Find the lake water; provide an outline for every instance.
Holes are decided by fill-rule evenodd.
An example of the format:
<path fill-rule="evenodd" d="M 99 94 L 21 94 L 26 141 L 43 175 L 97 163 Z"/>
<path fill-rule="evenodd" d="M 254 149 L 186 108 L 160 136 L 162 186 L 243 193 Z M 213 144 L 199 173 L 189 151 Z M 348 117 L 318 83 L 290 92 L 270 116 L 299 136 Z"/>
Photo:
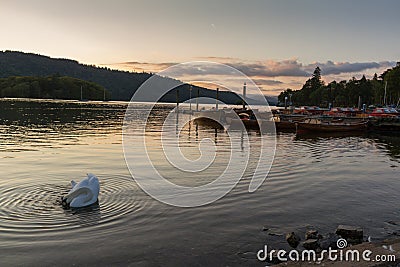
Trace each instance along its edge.
<path fill-rule="evenodd" d="M 293 133 L 278 133 L 276 137 L 276 154 L 269 176 L 255 193 L 248 193 L 254 154 L 250 155 L 249 165 L 237 186 L 226 196 L 213 203 L 195 208 L 178 208 L 158 202 L 142 191 L 131 176 L 124 160 L 121 129 L 127 103 L 7 100 L 3 99 L 0 103 L 0 261 L 2 266 L 19 265 L 39 266 L 51 265 L 207 266 L 264 266 L 257 261 L 255 253 L 265 245 L 275 248 L 289 248 L 284 239 L 284 233 L 295 231 L 301 232 L 314 227 L 324 234 L 335 230 L 339 224 L 359 225 L 374 239 L 383 239 L 400 230 L 400 226 L 388 222 L 400 220 L 400 137 L 373 134 L 356 136 L 297 136 Z M 159 105 L 155 109 L 144 133 L 149 142 L 149 153 L 159 171 L 177 184 L 194 186 L 209 183 L 227 163 L 227 156 L 233 148 L 239 155 L 252 148 L 246 146 L 231 148 L 227 132 L 204 127 L 187 129 L 179 134 L 186 157 L 196 158 L 199 154 L 197 147 L 202 139 L 209 138 L 217 145 L 217 156 L 213 165 L 201 174 L 181 174 L 160 156 L 160 125 L 170 110 L 172 105 Z M 89 172 L 96 174 L 101 182 L 99 205 L 77 211 L 63 209 L 59 202 L 61 196 L 68 192 L 70 179 L 80 180 Z M 264 137 L 255 132 L 249 132 L 248 136 L 251 146 L 257 146 Z M 137 161 L 142 162 L 144 155 L 137 153 Z M 137 122 L 141 120 L 139 111 Z"/>

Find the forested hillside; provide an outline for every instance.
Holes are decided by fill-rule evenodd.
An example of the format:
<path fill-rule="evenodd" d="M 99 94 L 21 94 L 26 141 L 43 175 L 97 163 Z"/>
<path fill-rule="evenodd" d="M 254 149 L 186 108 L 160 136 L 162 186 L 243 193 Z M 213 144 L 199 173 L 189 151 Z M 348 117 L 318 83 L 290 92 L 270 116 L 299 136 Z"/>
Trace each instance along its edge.
<path fill-rule="evenodd" d="M 145 80 L 153 75 L 150 73 L 138 73 L 115 70 L 88 65 L 81 64 L 76 61 L 68 59 L 57 59 L 35 54 L 11 51 L 0 51 L 0 78 L 5 78 L 13 76 L 20 76 L 43 77 L 54 76 L 58 77 L 67 76 L 95 83 L 105 88 L 109 92 L 108 97 L 112 100 L 130 100 L 133 94 Z M 231 92 L 220 92 L 219 99 L 226 103 L 236 104 L 241 102 L 239 96 Z M 189 85 L 185 84 L 179 88 L 180 101 L 186 101 L 189 97 Z M 215 96 L 215 91 L 204 88 L 200 88 L 200 96 L 214 98 Z M 176 92 L 173 90 L 160 100 L 167 102 L 176 102 Z M 65 98 L 70 99 L 75 97 L 71 95 L 66 95 Z M 193 90 L 197 91 L 197 87 L 193 85 Z M 29 92 L 21 89 L 17 89 L 21 92 Z M 29 98 L 29 95 L 24 96 Z"/>
<path fill-rule="evenodd" d="M 321 74 L 323 71 L 318 66 L 315 70 L 311 78 L 307 80 L 300 90 L 287 89 L 280 94 L 278 98 L 280 103 L 284 103 L 286 96 L 288 103 L 291 99 L 293 105 L 314 105 L 327 107 L 330 104 L 335 106 L 356 107 L 360 104 L 375 105 L 399 105 L 400 101 L 400 62 L 397 66 L 387 70 L 380 75 L 375 74 L 372 79 L 368 79 L 363 75 L 359 80 L 353 77 L 349 80 L 338 81 L 333 81 L 327 84 L 322 80 Z"/>
<path fill-rule="evenodd" d="M 63 76 L 62 77 L 53 75 L 54 76 L 40 77 L 18 76 L 13 76 L 6 78 L 0 78 L 0 97 L 14 97 L 21 98 L 25 97 L 32 98 L 42 98 L 65 99 L 73 99 L 108 100 L 110 97 L 110 93 L 105 88 L 94 83 L 74 78 Z"/>

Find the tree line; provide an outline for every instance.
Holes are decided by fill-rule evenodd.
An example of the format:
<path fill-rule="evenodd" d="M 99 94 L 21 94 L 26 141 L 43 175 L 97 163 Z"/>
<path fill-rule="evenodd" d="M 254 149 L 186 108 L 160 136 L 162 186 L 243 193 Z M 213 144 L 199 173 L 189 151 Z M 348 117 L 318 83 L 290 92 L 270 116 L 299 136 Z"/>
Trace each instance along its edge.
<path fill-rule="evenodd" d="M 71 99 L 104 100 L 110 99 L 110 94 L 104 87 L 92 82 L 88 82 L 83 80 L 65 76 L 52 75 L 52 76 L 41 77 L 23 76 L 15 76 L 4 78 L 0 78 L 0 97 L 32 98 L 61 99 Z"/>
<path fill-rule="evenodd" d="M 141 72 L 130 72 L 110 69 L 106 67 L 100 67 L 82 64 L 74 60 L 66 59 L 58 59 L 36 54 L 13 51 L 0 51 L 0 78 L 6 78 L 12 76 L 25 76 L 46 77 L 54 75 L 71 77 L 87 81 L 93 82 L 107 89 L 110 94 L 110 100 L 124 100 L 129 101 L 138 88 L 148 79 L 153 76 L 153 73 Z M 234 104 L 240 101 L 240 97 L 233 92 L 226 91 L 220 93 L 220 100 L 229 104 Z M 211 90 L 203 87 L 192 86 L 194 93 L 198 89 L 201 97 L 215 97 L 215 90 Z M 180 87 L 180 101 L 184 101 L 188 99 L 190 94 L 189 92 L 190 84 L 185 84 Z M 176 102 L 176 88 L 162 97 L 161 102 Z M 166 77 L 160 77 L 164 83 L 176 83 L 179 81 Z"/>
<path fill-rule="evenodd" d="M 353 107 L 358 107 L 359 104 L 374 105 L 398 105 L 400 100 L 400 63 L 397 63 L 396 67 L 387 70 L 379 76 L 375 74 L 372 79 L 367 79 L 364 74 L 361 79 L 352 78 L 348 81 L 344 80 L 339 82 L 335 81 L 325 84 L 321 77 L 321 69 L 317 66 L 313 73 L 312 77 L 307 80 L 300 90 L 285 89 L 278 97 L 279 103 L 283 105 L 286 99 L 287 104 L 291 101 L 293 105 L 299 106 L 308 105 L 324 107 L 334 106 Z"/>

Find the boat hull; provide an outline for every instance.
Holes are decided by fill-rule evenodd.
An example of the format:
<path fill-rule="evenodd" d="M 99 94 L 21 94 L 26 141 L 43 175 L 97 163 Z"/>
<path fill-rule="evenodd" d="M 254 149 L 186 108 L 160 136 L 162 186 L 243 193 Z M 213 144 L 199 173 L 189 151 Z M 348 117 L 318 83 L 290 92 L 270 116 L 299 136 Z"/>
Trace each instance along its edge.
<path fill-rule="evenodd" d="M 194 124 L 197 125 L 202 126 L 206 128 L 219 129 L 224 129 L 224 127 L 222 124 L 215 120 L 210 118 L 203 117 L 199 117 L 199 118 L 194 119 Z"/>
<path fill-rule="evenodd" d="M 295 122 L 287 121 L 277 121 L 275 122 L 276 130 L 279 131 L 284 131 L 295 132 L 296 130 L 296 126 Z"/>
<path fill-rule="evenodd" d="M 296 129 L 298 133 L 303 132 L 348 132 L 363 131 L 367 130 L 367 123 L 369 122 L 354 123 L 350 124 L 335 124 L 323 123 L 319 124 L 303 122 L 298 122 L 300 123 L 296 123 Z"/>

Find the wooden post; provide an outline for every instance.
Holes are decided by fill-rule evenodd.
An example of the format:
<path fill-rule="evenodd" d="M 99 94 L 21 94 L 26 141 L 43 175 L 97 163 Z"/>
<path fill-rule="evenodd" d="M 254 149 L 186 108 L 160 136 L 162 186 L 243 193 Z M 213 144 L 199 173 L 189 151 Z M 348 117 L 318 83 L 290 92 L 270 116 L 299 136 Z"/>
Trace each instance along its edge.
<path fill-rule="evenodd" d="M 243 110 L 247 109 L 246 108 L 246 100 L 245 102 L 246 96 L 246 83 L 244 83 L 243 88 L 243 100 L 242 102 L 243 106 Z"/>
<path fill-rule="evenodd" d="M 196 111 L 199 111 L 199 101 L 198 103 L 200 94 L 200 88 L 198 88 L 197 91 L 196 106 Z"/>
<path fill-rule="evenodd" d="M 176 106 L 178 112 L 179 110 L 179 91 L 177 88 L 176 93 Z"/>
<path fill-rule="evenodd" d="M 219 97 L 219 88 L 217 88 L 216 91 L 216 109 L 218 112 L 218 103 L 219 99 L 218 101 Z"/>

